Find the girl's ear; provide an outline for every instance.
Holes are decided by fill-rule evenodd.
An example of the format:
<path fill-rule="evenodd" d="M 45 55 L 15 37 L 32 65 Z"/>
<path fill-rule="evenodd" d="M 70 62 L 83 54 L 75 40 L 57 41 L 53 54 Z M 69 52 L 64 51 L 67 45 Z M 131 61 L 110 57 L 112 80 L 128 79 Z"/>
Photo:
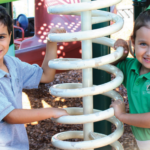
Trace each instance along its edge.
<path fill-rule="evenodd" d="M 134 51 L 135 42 L 133 38 L 133 37 L 132 35 L 129 41 L 129 49 L 130 53 L 134 58 L 135 56 L 135 49 Z"/>
<path fill-rule="evenodd" d="M 132 45 L 135 49 L 135 38 L 134 40 L 133 36 L 131 36 Z"/>

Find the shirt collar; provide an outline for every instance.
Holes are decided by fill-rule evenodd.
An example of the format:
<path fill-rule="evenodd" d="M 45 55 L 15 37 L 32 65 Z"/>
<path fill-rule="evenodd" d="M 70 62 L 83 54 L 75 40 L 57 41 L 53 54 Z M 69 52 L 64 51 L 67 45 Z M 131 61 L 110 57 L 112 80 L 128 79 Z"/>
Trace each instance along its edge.
<path fill-rule="evenodd" d="M 6 76 L 10 76 L 11 72 L 11 68 L 6 57 L 4 55 L 4 63 L 7 67 L 9 71 L 9 73 L 6 72 L 0 69 L 0 78 L 4 77 L 6 74 Z"/>
<path fill-rule="evenodd" d="M 7 76 L 7 73 L 0 69 L 0 78 L 3 78 L 6 74 Z"/>
<path fill-rule="evenodd" d="M 132 66 L 131 65 L 131 70 L 134 70 L 136 74 L 140 75 L 139 74 L 141 66 L 141 64 L 135 57 L 135 60 Z M 141 74 L 141 78 L 144 77 L 148 79 L 150 79 L 150 72 L 142 75 Z"/>

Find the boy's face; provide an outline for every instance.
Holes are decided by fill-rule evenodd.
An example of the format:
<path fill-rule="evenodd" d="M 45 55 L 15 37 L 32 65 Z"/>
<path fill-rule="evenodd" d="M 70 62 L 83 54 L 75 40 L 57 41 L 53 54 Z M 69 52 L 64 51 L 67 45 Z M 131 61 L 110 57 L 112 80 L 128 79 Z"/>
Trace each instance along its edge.
<path fill-rule="evenodd" d="M 10 38 L 11 40 L 11 34 L 8 33 L 8 31 L 7 26 L 6 26 L 0 22 L 0 64 L 2 59 L 3 62 L 3 58 L 4 56 L 7 52 L 9 48 Z"/>
<path fill-rule="evenodd" d="M 142 68 L 141 69 L 146 73 L 150 72 L 150 28 L 144 27 L 145 26 L 141 27 L 138 31 L 137 29 L 136 36 L 136 38 L 133 44 L 134 45 L 136 57 L 141 64 L 142 64 Z"/>

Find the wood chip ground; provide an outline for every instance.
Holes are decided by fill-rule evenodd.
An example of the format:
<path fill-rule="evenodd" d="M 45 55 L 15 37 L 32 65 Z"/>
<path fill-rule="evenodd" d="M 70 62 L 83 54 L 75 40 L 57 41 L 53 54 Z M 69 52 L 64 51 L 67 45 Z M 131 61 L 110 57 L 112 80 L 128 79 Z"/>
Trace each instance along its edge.
<path fill-rule="evenodd" d="M 61 73 L 56 75 L 54 81 L 48 84 L 40 84 L 39 88 L 38 89 L 26 90 L 22 91 L 24 92 L 23 96 L 24 102 L 24 107 L 28 107 L 30 103 L 31 108 L 55 107 L 59 108 L 72 107 L 82 107 L 82 98 L 60 98 L 50 95 L 49 91 L 49 87 L 55 84 L 66 83 L 81 83 L 82 81 L 82 75 L 81 70 L 77 71 L 72 71 Z M 59 133 L 65 131 L 78 130 L 82 130 L 82 125 L 73 125 L 59 124 L 54 122 L 50 119 L 47 119 L 42 121 L 36 122 L 30 124 L 26 124 L 26 127 L 28 135 L 30 146 L 30 150 L 58 150 L 60 149 L 54 147 L 51 143 L 51 137 L 57 133 Z M 133 134 L 132 134 L 130 126 L 129 126 L 125 124 L 124 126 L 125 130 L 123 135 L 122 136 L 119 140 L 122 144 L 124 148 L 124 150 L 138 150 Z M 129 110 L 128 99 L 126 90 L 122 85 L 114 90 L 118 91 L 122 96 L 126 104 L 126 111 L 128 112 Z M 115 129 L 114 125 L 113 124 L 112 127 L 112 133 Z M 74 139 L 74 141 L 78 141 L 78 139 Z M 27 99 L 29 99 L 29 102 L 27 102 Z"/>

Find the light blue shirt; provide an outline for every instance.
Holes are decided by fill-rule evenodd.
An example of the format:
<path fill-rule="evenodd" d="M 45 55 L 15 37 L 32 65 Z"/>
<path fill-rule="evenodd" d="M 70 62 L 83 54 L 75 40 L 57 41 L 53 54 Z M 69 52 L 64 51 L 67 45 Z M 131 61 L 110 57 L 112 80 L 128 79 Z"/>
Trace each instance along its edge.
<path fill-rule="evenodd" d="M 3 118 L 9 114 L 13 109 L 22 109 L 22 89 L 27 89 L 38 88 L 38 86 L 40 82 L 43 71 L 38 65 L 31 65 L 27 63 L 23 62 L 17 58 L 11 56 L 5 55 L 4 58 L 4 62 L 6 65 L 9 71 L 9 73 L 7 73 L 0 69 L 0 150 L 29 150 L 29 144 L 27 135 L 26 130 L 24 126 L 24 124 L 9 124 L 4 121 L 3 122 Z"/>

